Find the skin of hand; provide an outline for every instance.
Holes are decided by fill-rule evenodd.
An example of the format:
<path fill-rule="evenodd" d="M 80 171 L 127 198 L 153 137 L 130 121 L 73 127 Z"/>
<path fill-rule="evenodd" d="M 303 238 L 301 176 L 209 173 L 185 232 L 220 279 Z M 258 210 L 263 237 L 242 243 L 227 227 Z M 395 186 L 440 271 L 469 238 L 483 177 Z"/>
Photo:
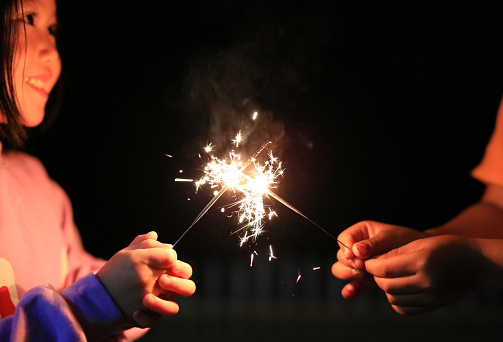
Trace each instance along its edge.
<path fill-rule="evenodd" d="M 403 315 L 413 315 L 433 310 L 453 302 L 484 286 L 482 280 L 489 274 L 494 274 L 494 265 L 486 259 L 483 252 L 478 239 L 449 235 L 442 235 L 417 240 L 382 255 L 365 261 L 366 271 L 373 275 L 376 283 L 386 294 L 389 302 L 395 311 Z"/>
<path fill-rule="evenodd" d="M 341 233 L 337 238 L 349 248 L 343 246 L 338 250 L 337 257 L 338 261 L 332 265 L 332 272 L 335 277 L 345 280 L 351 280 L 351 282 L 345 285 L 341 292 L 342 296 L 346 299 L 352 299 L 359 296 L 368 290 L 376 286 L 373 277 L 365 271 L 365 264 L 364 260 L 389 251 L 393 249 L 404 245 L 414 240 L 424 238 L 428 236 L 424 233 L 409 228 L 393 225 L 372 221 L 362 221 L 348 228 Z"/>
<path fill-rule="evenodd" d="M 179 260 L 177 260 L 173 266 L 169 268 L 166 274 L 162 274 L 158 280 L 159 287 L 167 291 L 166 293 L 158 296 L 154 294 L 147 294 L 143 299 L 143 304 L 149 310 L 134 310 L 133 317 L 139 327 L 151 327 L 156 325 L 163 316 L 171 316 L 178 313 L 178 306 L 176 302 L 171 301 L 165 302 L 169 298 L 182 296 L 183 297 L 192 295 L 195 291 L 196 287 L 193 281 L 188 280 L 192 274 L 192 269 L 190 265 Z"/>
<path fill-rule="evenodd" d="M 189 278 L 192 272 L 190 265 L 177 260 L 177 256 L 171 245 L 161 243 L 157 241 L 157 235 L 154 231 L 150 233 L 136 237 L 130 245 L 114 255 L 96 274 L 106 288 L 133 325 L 138 325 L 142 327 L 151 327 L 160 319 L 159 315 L 171 316 L 176 314 L 179 309 L 178 304 L 173 301 L 171 297 L 191 295 L 195 290 L 195 285 Z M 147 309 L 144 314 L 137 311 Z M 138 318 L 141 322 L 136 322 L 134 318 Z"/>

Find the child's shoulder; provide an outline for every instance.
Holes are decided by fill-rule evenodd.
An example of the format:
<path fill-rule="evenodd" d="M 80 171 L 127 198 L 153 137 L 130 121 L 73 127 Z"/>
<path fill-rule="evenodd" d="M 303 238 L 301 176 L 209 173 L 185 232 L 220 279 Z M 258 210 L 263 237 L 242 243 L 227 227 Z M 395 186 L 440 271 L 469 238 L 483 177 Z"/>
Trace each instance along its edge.
<path fill-rule="evenodd" d="M 12 150 L 2 153 L 2 158 L 5 163 L 12 169 L 30 176 L 33 177 L 33 176 L 47 178 L 48 176 L 47 172 L 44 166 L 41 161 L 37 158 L 24 152 Z"/>

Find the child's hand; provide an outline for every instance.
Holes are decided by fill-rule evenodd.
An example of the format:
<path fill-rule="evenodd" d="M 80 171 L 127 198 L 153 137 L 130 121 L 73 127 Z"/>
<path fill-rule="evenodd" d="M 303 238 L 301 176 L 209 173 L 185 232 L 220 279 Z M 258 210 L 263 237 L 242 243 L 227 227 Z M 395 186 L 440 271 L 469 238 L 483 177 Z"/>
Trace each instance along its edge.
<path fill-rule="evenodd" d="M 155 301 L 150 302 L 152 298 L 151 294 L 159 295 L 166 294 L 170 291 L 182 295 L 190 292 L 189 280 L 185 279 L 183 283 L 173 282 L 168 286 L 164 283 L 168 290 L 161 288 L 161 284 L 158 284 L 158 279 L 162 274 L 172 272 L 180 267 L 178 263 L 176 254 L 171 245 L 163 244 L 156 240 L 158 235 L 154 232 L 139 236 L 127 247 L 115 254 L 96 274 L 128 319 L 133 319 L 133 311 L 144 309 L 144 300 L 152 307 L 160 309 L 162 314 L 176 314 L 179 306 L 174 302 L 157 297 Z M 186 267 L 182 267 L 183 271 L 187 273 Z"/>
<path fill-rule="evenodd" d="M 341 233 L 338 238 L 347 248 L 342 246 L 337 255 L 338 261 L 332 267 L 332 271 L 333 275 L 341 279 L 347 280 L 354 279 L 342 289 L 343 298 L 350 299 L 357 297 L 371 288 L 376 286 L 374 281 L 365 270 L 365 265 L 364 260 L 389 251 L 394 248 L 401 246 L 408 243 L 413 240 L 426 237 L 426 234 L 417 231 L 413 229 L 371 221 L 362 221 L 348 228 Z"/>
<path fill-rule="evenodd" d="M 480 286 L 481 275 L 488 269 L 488 264 L 477 240 L 463 237 L 445 235 L 416 240 L 406 245 L 393 250 L 377 258 L 366 260 L 365 264 L 367 271 L 373 275 L 377 284 L 386 294 L 389 302 L 395 311 L 403 315 L 413 315 L 433 310 L 446 305 L 465 296 L 475 290 Z"/>
<path fill-rule="evenodd" d="M 137 310 L 133 313 L 133 317 L 139 327 L 150 327 L 156 325 L 159 320 L 164 316 L 171 316 L 176 314 L 179 309 L 178 304 L 171 299 L 174 297 L 185 296 L 189 296 L 194 293 L 196 288 L 194 282 L 188 279 L 192 274 L 192 269 L 190 265 L 179 260 L 177 260 L 174 265 L 167 270 L 166 273 L 161 275 L 158 280 L 158 287 L 154 293 L 145 295 L 143 303 L 148 310 Z M 160 289 L 161 294 L 157 294 Z"/>

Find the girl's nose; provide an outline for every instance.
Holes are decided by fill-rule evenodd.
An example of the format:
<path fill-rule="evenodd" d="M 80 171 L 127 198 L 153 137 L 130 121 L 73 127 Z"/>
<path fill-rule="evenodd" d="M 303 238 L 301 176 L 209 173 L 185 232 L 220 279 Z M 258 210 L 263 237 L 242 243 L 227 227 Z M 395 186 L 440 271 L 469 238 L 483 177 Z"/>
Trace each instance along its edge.
<path fill-rule="evenodd" d="M 42 60 L 42 61 L 46 63 L 59 62 L 60 58 L 59 53 L 56 46 L 55 38 L 48 33 L 40 33 L 39 40 L 39 56 Z"/>

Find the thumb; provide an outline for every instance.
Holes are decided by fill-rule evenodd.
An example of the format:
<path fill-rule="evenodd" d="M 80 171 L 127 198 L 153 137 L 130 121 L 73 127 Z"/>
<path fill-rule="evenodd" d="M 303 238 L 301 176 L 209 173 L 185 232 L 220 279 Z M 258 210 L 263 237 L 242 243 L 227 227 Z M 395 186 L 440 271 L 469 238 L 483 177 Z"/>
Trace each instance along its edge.
<path fill-rule="evenodd" d="M 155 231 L 151 231 L 147 233 L 142 235 L 138 235 L 129 245 L 130 246 L 132 246 L 141 242 L 149 239 L 153 240 L 157 240 L 158 236 L 156 232 Z"/>
<path fill-rule="evenodd" d="M 353 245 L 353 253 L 359 258 L 364 259 L 368 259 L 373 257 L 377 255 L 385 253 L 395 248 L 396 248 L 396 239 L 390 234 L 383 234 L 381 233 L 371 238 L 364 240 L 358 242 Z"/>

